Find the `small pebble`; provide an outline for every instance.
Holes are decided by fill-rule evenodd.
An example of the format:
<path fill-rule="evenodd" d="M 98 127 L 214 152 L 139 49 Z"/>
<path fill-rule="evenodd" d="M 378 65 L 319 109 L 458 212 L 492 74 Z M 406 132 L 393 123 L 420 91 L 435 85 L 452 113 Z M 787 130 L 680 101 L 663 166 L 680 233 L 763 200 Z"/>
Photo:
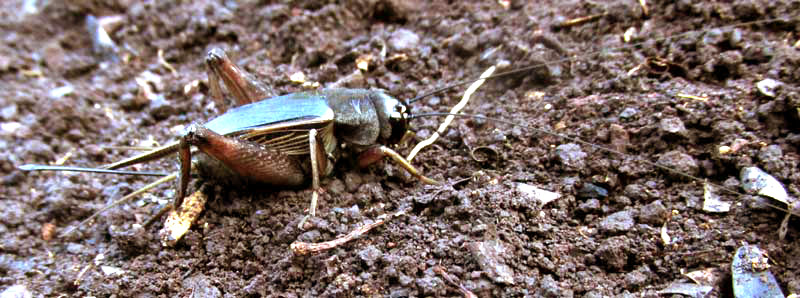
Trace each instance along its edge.
<path fill-rule="evenodd" d="M 154 99 L 150 101 L 149 106 L 151 114 L 156 120 L 163 120 L 175 114 L 176 110 L 171 103 L 166 100 L 163 95 L 158 94 Z"/>
<path fill-rule="evenodd" d="M 604 218 L 598 223 L 598 227 L 600 231 L 607 233 L 613 234 L 626 232 L 630 230 L 634 227 L 635 223 L 632 211 L 628 210 L 624 210 L 612 214 Z"/>
<path fill-rule="evenodd" d="M 376 262 L 378 260 L 383 256 L 383 252 L 377 248 L 373 245 L 371 245 L 358 252 L 358 255 L 361 260 L 364 261 L 367 266 L 372 267 Z"/>
<path fill-rule="evenodd" d="M 781 160 L 783 155 L 782 148 L 778 145 L 773 144 L 762 148 L 758 156 L 760 161 L 765 163 L 772 162 L 776 162 Z"/>
<path fill-rule="evenodd" d="M 413 49 L 418 47 L 420 38 L 417 34 L 409 30 L 405 29 L 398 29 L 392 33 L 389 39 L 388 44 L 390 48 L 396 51 L 404 51 Z"/>
<path fill-rule="evenodd" d="M 578 211 L 585 214 L 595 213 L 600 211 L 601 209 L 601 205 L 599 200 L 597 199 L 589 199 L 584 202 L 580 204 L 579 205 L 577 209 L 577 211 Z"/>
<path fill-rule="evenodd" d="M 623 119 L 627 119 L 632 117 L 636 115 L 638 112 L 638 110 L 634 108 L 630 107 L 627 107 L 629 108 L 625 108 L 621 113 L 620 111 L 619 117 Z"/>
<path fill-rule="evenodd" d="M 580 145 L 573 143 L 569 143 L 567 144 L 563 144 L 556 147 L 555 152 L 558 159 L 563 165 L 570 167 L 579 168 L 583 168 L 585 165 L 584 158 L 588 155 L 582 151 Z"/>
<path fill-rule="evenodd" d="M 13 286 L 6 288 L 4 291 L 0 292 L 0 298 L 30 298 L 33 296 L 31 292 L 23 285 L 13 285 Z"/>
<path fill-rule="evenodd" d="M 192 294 L 191 297 L 204 298 L 215 298 L 222 297 L 222 293 L 217 287 L 213 286 L 211 279 L 204 275 L 200 274 L 188 278 L 183 280 L 182 285 L 183 289 L 190 289 Z"/>
<path fill-rule="evenodd" d="M 666 133 L 676 135 L 684 136 L 688 133 L 683 122 L 680 118 L 676 117 L 669 117 L 661 120 L 660 123 L 660 129 Z"/>
<path fill-rule="evenodd" d="M 584 183 L 581 189 L 578 191 L 577 196 L 580 198 L 604 198 L 608 196 L 608 192 L 605 188 L 589 183 Z"/>
<path fill-rule="evenodd" d="M 70 94 L 74 92 L 74 87 L 71 85 L 67 85 L 59 87 L 53 89 L 48 92 L 48 96 L 52 99 L 57 99 L 65 96 Z"/>
<path fill-rule="evenodd" d="M 652 225 L 657 226 L 661 225 L 667 218 L 669 212 L 660 200 L 657 200 L 649 204 L 642 206 L 640 209 L 638 218 L 641 222 Z"/>
<path fill-rule="evenodd" d="M 649 279 L 649 274 L 651 274 L 651 271 L 647 265 L 643 265 L 643 266 L 633 271 L 626 273 L 624 277 L 625 288 L 632 290 L 636 290 L 641 287 L 646 285 Z"/>
<path fill-rule="evenodd" d="M 18 111 L 17 105 L 12 103 L 5 107 L 0 110 L 0 117 L 1 115 L 3 119 L 9 120 L 17 115 Z"/>
<path fill-rule="evenodd" d="M 757 90 L 763 95 L 769 97 L 775 97 L 776 95 L 775 91 L 782 83 L 782 82 L 772 79 L 767 78 L 756 83 Z"/>
<path fill-rule="evenodd" d="M 631 249 L 629 243 L 627 243 L 625 236 L 615 236 L 604 240 L 598 247 L 595 253 L 600 265 L 612 271 L 622 271 L 627 264 L 629 250 Z"/>
<path fill-rule="evenodd" d="M 548 274 L 543 276 L 539 282 L 539 286 L 536 292 L 536 296 L 541 297 L 566 297 L 565 290 L 561 287 L 559 285 L 550 274 Z"/>
<path fill-rule="evenodd" d="M 488 276 L 497 283 L 510 284 L 514 284 L 513 271 L 504 261 L 504 257 L 508 254 L 503 244 L 497 241 L 490 241 L 474 242 L 467 244 L 468 249 L 482 270 L 486 272 Z"/>
<path fill-rule="evenodd" d="M 791 200 L 782 184 L 775 178 L 757 167 L 746 167 L 741 170 L 740 178 L 743 189 L 748 193 L 755 193 L 764 196 L 769 197 L 787 204 L 791 204 L 790 200 Z"/>
<path fill-rule="evenodd" d="M 699 171 L 699 166 L 692 156 L 679 151 L 670 151 L 660 156 L 658 160 L 658 164 L 663 165 L 669 167 L 686 174 L 692 175 L 696 175 Z M 677 178 L 680 176 L 672 174 Z"/>

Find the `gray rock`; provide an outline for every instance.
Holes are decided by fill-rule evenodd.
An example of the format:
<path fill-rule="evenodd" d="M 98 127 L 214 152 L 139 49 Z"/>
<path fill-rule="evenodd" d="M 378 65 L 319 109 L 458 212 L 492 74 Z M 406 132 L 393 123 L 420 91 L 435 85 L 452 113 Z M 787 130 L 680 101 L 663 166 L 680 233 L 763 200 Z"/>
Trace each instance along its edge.
<path fill-rule="evenodd" d="M 767 78 L 756 83 L 756 87 L 760 94 L 769 97 L 775 97 L 776 95 L 775 91 L 782 83 L 782 82 L 772 79 Z"/>
<path fill-rule="evenodd" d="M 628 255 L 630 248 L 624 236 L 616 236 L 607 239 L 602 242 L 595 252 L 595 255 L 599 261 L 599 264 L 612 271 L 620 272 L 627 264 Z"/>
<path fill-rule="evenodd" d="M 571 167 L 578 168 L 582 168 L 586 165 L 584 160 L 587 154 L 581 150 L 581 148 L 578 144 L 572 143 L 568 143 L 557 146 L 555 152 L 556 156 L 561 163 L 566 166 Z"/>
<path fill-rule="evenodd" d="M 774 144 L 762 148 L 758 156 L 760 161 L 765 163 L 776 162 L 781 160 L 783 154 L 780 146 Z"/>
<path fill-rule="evenodd" d="M 643 286 L 648 282 L 651 271 L 647 265 L 643 265 L 643 266 L 639 268 L 634 271 L 626 273 L 624 277 L 625 288 L 632 290 L 636 290 Z"/>
<path fill-rule="evenodd" d="M 358 252 L 358 257 L 368 265 L 366 266 L 372 267 L 376 262 L 378 260 L 383 256 L 383 252 L 377 248 L 373 245 L 371 245 Z"/>
<path fill-rule="evenodd" d="M 485 241 L 481 242 L 474 242 L 467 244 L 469 250 L 483 271 L 497 283 L 510 284 L 514 284 L 513 271 L 504 261 L 504 257 L 507 253 L 503 244 L 497 241 Z"/>
<path fill-rule="evenodd" d="M 221 291 L 217 287 L 213 286 L 211 280 L 204 275 L 200 274 L 184 279 L 182 285 L 184 289 L 191 289 L 192 297 L 203 298 L 215 298 L 222 297 Z"/>
<path fill-rule="evenodd" d="M 608 192 L 605 188 L 589 183 L 585 183 L 578 192 L 577 195 L 580 198 L 604 198 L 608 196 Z"/>
<path fill-rule="evenodd" d="M 659 126 L 662 131 L 668 134 L 684 136 L 688 133 L 683 122 L 680 118 L 676 117 L 669 117 L 661 120 Z"/>
<path fill-rule="evenodd" d="M 173 107 L 171 103 L 166 100 L 163 95 L 159 94 L 154 99 L 150 101 L 149 106 L 150 112 L 154 119 L 158 120 L 162 120 L 167 118 L 172 115 L 176 114 L 177 110 Z"/>
<path fill-rule="evenodd" d="M 31 292 L 23 285 L 14 285 L 12 286 L 7 288 L 2 292 L 0 294 L 0 298 L 30 298 L 33 296 Z"/>
<path fill-rule="evenodd" d="M 18 108 L 17 105 L 12 103 L 5 107 L 1 109 L 0 110 L 0 116 L 5 119 L 9 120 L 17 116 L 18 112 Z"/>
<path fill-rule="evenodd" d="M 598 199 L 590 199 L 578 205 L 577 211 L 578 211 L 585 214 L 595 213 L 600 211 L 601 209 L 601 205 Z"/>
<path fill-rule="evenodd" d="M 631 118 L 637 114 L 638 112 L 638 110 L 634 108 L 630 107 L 626 108 L 619 114 L 619 116 L 620 118 L 625 119 Z"/>
<path fill-rule="evenodd" d="M 601 232 L 609 233 L 613 234 L 626 232 L 630 230 L 634 227 L 635 223 L 633 216 L 633 212 L 629 210 L 624 210 L 612 214 L 608 216 L 603 219 L 598 223 L 598 227 Z"/>
<path fill-rule="evenodd" d="M 437 291 L 437 289 L 441 288 L 444 284 L 440 278 L 433 276 L 427 276 L 416 279 L 416 284 L 418 288 L 419 288 L 423 295 L 429 296 L 433 296 Z"/>
<path fill-rule="evenodd" d="M 388 44 L 390 48 L 396 51 L 404 51 L 413 49 L 418 47 L 420 38 L 417 34 L 409 30 L 405 29 L 398 29 L 392 33 L 389 39 Z"/>
<path fill-rule="evenodd" d="M 541 297 L 573 297 L 573 294 L 571 290 L 562 288 L 554 279 L 550 274 L 543 276 L 539 283 L 539 287 L 536 292 L 536 296 Z"/>
<path fill-rule="evenodd" d="M 662 165 L 672 168 L 683 173 L 691 175 L 695 175 L 699 172 L 699 168 L 698 164 L 693 157 L 685 153 L 675 150 L 674 151 L 670 151 L 660 156 L 657 162 Z M 682 178 L 673 173 L 669 173 L 676 178 Z"/>
<path fill-rule="evenodd" d="M 24 220 L 26 214 L 30 212 L 28 205 L 19 201 L 5 198 L 0 201 L 0 210 L 4 210 L 4 216 L 0 218 L 0 223 L 12 227 L 22 224 Z"/>
<path fill-rule="evenodd" d="M 660 200 L 657 200 L 649 204 L 642 206 L 640 209 L 638 218 L 640 222 L 656 226 L 660 226 L 666 219 L 670 211 L 664 206 Z"/>

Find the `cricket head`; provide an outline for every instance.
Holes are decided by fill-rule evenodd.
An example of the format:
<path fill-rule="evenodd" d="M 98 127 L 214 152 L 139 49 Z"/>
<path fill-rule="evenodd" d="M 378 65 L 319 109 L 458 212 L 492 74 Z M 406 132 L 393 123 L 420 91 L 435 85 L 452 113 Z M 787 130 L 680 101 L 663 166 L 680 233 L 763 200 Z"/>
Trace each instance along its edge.
<path fill-rule="evenodd" d="M 409 126 L 410 113 L 408 105 L 403 101 L 397 99 L 382 92 L 378 92 L 377 95 L 376 106 L 381 125 L 380 137 L 388 144 L 395 144 L 399 143 L 408 130 Z"/>

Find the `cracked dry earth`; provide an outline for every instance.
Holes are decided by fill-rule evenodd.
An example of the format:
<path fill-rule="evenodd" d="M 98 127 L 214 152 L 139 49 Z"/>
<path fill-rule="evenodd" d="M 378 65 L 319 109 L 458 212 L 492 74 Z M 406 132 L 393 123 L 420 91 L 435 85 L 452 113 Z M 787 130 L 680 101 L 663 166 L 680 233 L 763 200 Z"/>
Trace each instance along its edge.
<path fill-rule="evenodd" d="M 654 297 L 671 283 L 687 280 L 681 273 L 709 268 L 717 273 L 711 296 L 731 296 L 730 262 L 739 245 L 754 244 L 768 252 L 772 271 L 784 294 L 800 293 L 800 230 L 795 216 L 783 241 L 777 231 L 786 212 L 768 207 L 754 196 L 718 192 L 720 199 L 733 204 L 727 213 L 703 212 L 703 182 L 679 177 L 636 160 L 660 161 L 714 183 L 739 190 L 739 169 L 756 165 L 780 180 L 792 196 L 798 196 L 798 63 L 798 1 L 647 1 L 647 15 L 637 1 L 451 1 L 207 1 L 155 2 L 118 0 L 109 2 L 5 1 L 0 5 L 0 103 L 0 176 L 0 287 L 4 294 L 56 297 L 246 297 L 463 296 L 458 286 L 480 297 Z M 511 69 L 551 61 L 547 66 L 484 83 L 464 111 L 558 132 L 628 153 L 622 156 L 507 123 L 477 119 L 457 119 L 439 141 L 422 151 L 412 163 L 443 186 L 422 186 L 390 161 L 359 170 L 349 158 L 343 158 L 323 184 L 326 190 L 310 229 L 298 230 L 311 191 L 268 188 L 229 189 L 196 178 L 192 190 L 208 183 L 210 200 L 195 226 L 175 247 L 162 247 L 157 237 L 162 221 L 143 229 L 142 224 L 175 195 L 175 185 L 162 185 L 148 194 L 106 212 L 93 223 L 64 238 L 53 237 L 109 203 L 156 179 L 144 177 L 73 173 L 20 172 L 16 167 L 28 163 L 98 166 L 135 154 L 119 146 L 149 146 L 171 142 L 187 124 L 209 120 L 220 111 L 210 98 L 203 57 L 210 48 L 225 47 L 237 63 L 282 94 L 314 87 L 381 88 L 403 100 L 475 76 L 498 62 Z M 377 218 L 403 209 L 409 213 L 393 219 L 352 242 L 313 256 L 294 256 L 288 245 L 297 240 L 316 242 L 331 240 Z M 448 111 L 466 87 L 459 87 L 411 104 L 413 113 Z M 88 15 L 94 15 L 116 45 L 116 50 L 96 51 L 86 25 Z M 411 122 L 420 140 L 431 135 L 442 119 L 426 117 Z M 163 172 L 177 170 L 177 159 L 170 158 L 131 168 Z M 560 194 L 559 198 L 543 206 L 527 194 L 532 187 Z M 771 97 L 757 91 L 756 83 L 768 78 L 779 82 Z M 560 23 L 586 16 L 585 22 L 560 27 Z M 734 27 L 720 27 L 759 19 L 763 23 Z M 663 37 L 698 30 L 672 39 Z M 302 72 L 306 86 L 296 82 Z"/>

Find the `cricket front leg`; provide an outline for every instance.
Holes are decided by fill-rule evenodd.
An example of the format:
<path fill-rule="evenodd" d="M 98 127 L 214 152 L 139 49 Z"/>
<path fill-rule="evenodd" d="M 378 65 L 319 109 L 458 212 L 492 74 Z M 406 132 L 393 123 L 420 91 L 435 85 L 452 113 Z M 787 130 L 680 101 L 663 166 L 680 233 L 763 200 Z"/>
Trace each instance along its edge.
<path fill-rule="evenodd" d="M 318 133 L 316 129 L 311 129 L 309 132 L 309 142 L 310 160 L 312 176 L 312 196 L 308 214 L 302 219 L 298 225 L 298 229 L 302 229 L 309 218 L 315 216 L 319 196 L 322 191 L 320 183 L 320 178 L 327 168 L 328 164 L 328 161 L 326 153 L 322 144 L 317 137 Z"/>
<path fill-rule="evenodd" d="M 209 86 L 212 97 L 223 112 L 227 108 L 221 88 L 220 81 L 221 81 L 234 98 L 237 106 L 276 96 L 272 89 L 263 83 L 257 80 L 250 74 L 243 70 L 230 60 L 224 51 L 218 48 L 214 48 L 208 52 L 205 60 L 208 70 L 209 82 Z"/>
<path fill-rule="evenodd" d="M 437 185 L 440 183 L 428 177 L 423 176 L 420 171 L 419 171 L 397 152 L 385 146 L 381 145 L 372 147 L 361 153 L 358 159 L 360 167 L 365 167 L 386 157 L 390 158 L 404 169 L 410 174 L 423 183 Z"/>

